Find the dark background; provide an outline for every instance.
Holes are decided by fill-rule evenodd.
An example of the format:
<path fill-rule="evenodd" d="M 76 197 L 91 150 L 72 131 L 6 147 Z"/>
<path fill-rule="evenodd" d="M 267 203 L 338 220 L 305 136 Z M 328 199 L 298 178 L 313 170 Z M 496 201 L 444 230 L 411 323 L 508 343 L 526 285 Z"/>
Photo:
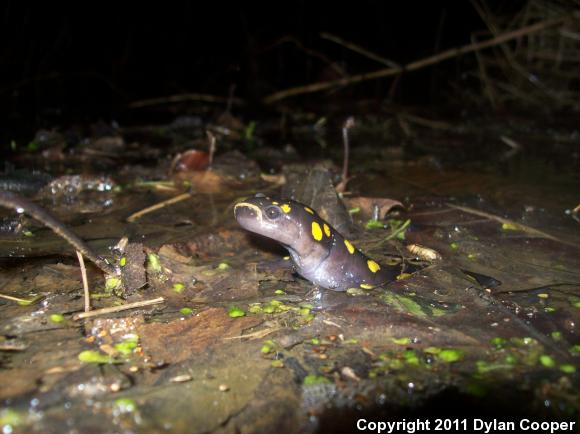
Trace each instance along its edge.
<path fill-rule="evenodd" d="M 352 74 L 380 69 L 384 66 L 319 37 L 321 31 L 330 32 L 400 64 L 419 59 L 445 49 L 471 43 L 470 34 L 487 29 L 470 1 L 366 1 L 352 2 L 312 1 L 268 2 L 200 2 L 184 3 L 158 2 L 154 4 L 117 2 L 113 4 L 94 2 L 75 2 L 64 6 L 50 2 L 28 3 L 12 1 L 3 3 L 3 16 L 0 31 L 0 108 L 4 127 L 40 127 L 72 120 L 90 120 L 131 117 L 125 109 L 129 102 L 141 99 L 190 92 L 227 96 L 231 85 L 236 85 L 235 94 L 256 107 L 265 95 L 285 88 L 335 78 L 331 68 L 317 57 L 307 54 L 298 44 L 322 54 Z M 392 97 L 399 104 L 437 104 L 444 103 L 448 81 L 460 79 L 460 62 L 473 62 L 472 56 L 465 56 L 405 76 Z M 348 98 L 387 98 L 392 79 L 388 79 L 361 84 L 337 93 Z M 524 2 L 511 0 L 486 3 L 495 14 L 508 16 L 521 7 Z M 322 99 L 328 96 L 323 93 L 307 97 Z"/>

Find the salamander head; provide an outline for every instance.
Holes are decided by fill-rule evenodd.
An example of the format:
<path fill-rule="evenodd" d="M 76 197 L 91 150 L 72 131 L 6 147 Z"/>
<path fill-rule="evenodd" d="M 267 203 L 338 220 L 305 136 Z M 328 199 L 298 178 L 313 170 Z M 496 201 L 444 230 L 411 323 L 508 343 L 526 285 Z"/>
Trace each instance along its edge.
<path fill-rule="evenodd" d="M 277 241 L 287 247 L 294 247 L 302 235 L 305 229 L 303 224 L 308 220 L 302 215 L 308 212 L 304 210 L 304 206 L 294 201 L 289 201 L 275 200 L 258 193 L 256 196 L 246 199 L 237 203 L 234 208 L 234 214 L 236 219 L 241 226 L 247 230 L 267 237 Z"/>

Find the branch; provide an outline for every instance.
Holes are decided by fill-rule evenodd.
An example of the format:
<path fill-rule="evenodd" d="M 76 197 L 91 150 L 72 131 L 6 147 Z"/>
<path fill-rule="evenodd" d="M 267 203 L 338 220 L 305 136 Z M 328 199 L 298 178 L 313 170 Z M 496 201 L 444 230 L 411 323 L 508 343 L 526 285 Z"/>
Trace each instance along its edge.
<path fill-rule="evenodd" d="M 443 61 L 452 58 L 465 54 L 496 46 L 516 38 L 541 31 L 547 28 L 559 25 L 573 18 L 578 18 L 578 14 L 568 14 L 561 17 L 544 21 L 509 32 L 500 35 L 486 41 L 477 42 L 467 45 L 450 49 L 429 57 L 412 62 L 401 68 L 396 67 L 382 69 L 345 78 L 329 81 L 313 83 L 311 84 L 287 89 L 271 94 L 263 99 L 264 104 L 271 104 L 280 100 L 293 96 L 321 91 L 339 86 L 345 86 L 375 79 L 398 75 L 404 72 L 417 70 Z"/>

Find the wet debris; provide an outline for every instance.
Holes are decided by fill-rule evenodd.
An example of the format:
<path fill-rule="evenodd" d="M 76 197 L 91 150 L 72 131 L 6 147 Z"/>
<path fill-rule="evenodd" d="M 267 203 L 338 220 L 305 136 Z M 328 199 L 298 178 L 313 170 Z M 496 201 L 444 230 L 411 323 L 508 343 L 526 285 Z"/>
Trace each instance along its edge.
<path fill-rule="evenodd" d="M 193 353 L 201 353 L 223 342 L 229 342 L 223 338 L 241 335 L 244 330 L 257 326 L 263 321 L 256 317 L 239 317 L 231 318 L 226 310 L 221 308 L 209 308 L 193 316 L 164 324 L 156 323 L 142 324 L 137 327 L 137 331 L 142 340 L 143 350 L 157 360 L 163 360 L 168 363 L 176 363 L 189 359 Z"/>

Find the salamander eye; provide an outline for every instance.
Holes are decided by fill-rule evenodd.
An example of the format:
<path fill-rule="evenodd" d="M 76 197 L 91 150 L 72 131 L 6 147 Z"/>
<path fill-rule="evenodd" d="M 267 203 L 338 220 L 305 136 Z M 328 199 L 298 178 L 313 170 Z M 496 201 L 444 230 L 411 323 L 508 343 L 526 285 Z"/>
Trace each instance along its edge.
<path fill-rule="evenodd" d="M 270 206 L 264 210 L 264 212 L 268 218 L 273 220 L 278 218 L 281 214 L 281 213 L 280 209 L 276 206 Z"/>

